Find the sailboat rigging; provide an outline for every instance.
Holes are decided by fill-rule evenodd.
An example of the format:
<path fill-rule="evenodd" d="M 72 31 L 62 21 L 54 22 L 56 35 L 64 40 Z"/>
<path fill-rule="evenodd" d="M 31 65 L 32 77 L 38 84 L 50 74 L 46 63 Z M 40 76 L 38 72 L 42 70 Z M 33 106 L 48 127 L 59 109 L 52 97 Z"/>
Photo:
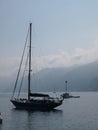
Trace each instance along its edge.
<path fill-rule="evenodd" d="M 29 32 L 29 54 L 28 52 L 27 59 L 29 68 L 28 73 L 28 98 L 19 98 L 19 97 L 19 93 L 17 98 L 15 98 L 15 92 L 17 85 L 17 84 L 19 77 L 20 72 L 23 60 L 25 50 L 26 46 L 26 42 L 25 45 L 22 56 L 20 64 L 19 69 L 16 80 L 15 85 L 12 96 L 11 100 L 10 100 L 16 108 L 20 109 L 35 110 L 48 110 L 55 109 L 53 108 L 60 106 L 63 102 L 63 98 L 61 97 L 57 98 L 49 97 L 51 96 L 47 94 L 37 93 L 31 93 L 31 70 L 32 72 L 31 67 L 31 48 L 32 36 L 31 38 L 32 34 L 32 23 L 30 23 Z M 20 94 L 21 86 L 20 88 L 19 92 Z M 27 42 L 27 37 L 26 40 Z M 27 61 L 26 64 L 27 66 Z M 21 83 L 22 85 L 22 82 Z"/>

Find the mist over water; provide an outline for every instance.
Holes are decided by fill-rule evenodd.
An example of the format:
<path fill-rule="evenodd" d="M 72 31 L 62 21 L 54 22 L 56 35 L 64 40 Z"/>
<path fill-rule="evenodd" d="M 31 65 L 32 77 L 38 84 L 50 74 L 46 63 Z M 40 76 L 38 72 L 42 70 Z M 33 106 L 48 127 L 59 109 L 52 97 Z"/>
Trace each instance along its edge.
<path fill-rule="evenodd" d="M 4 93 L 0 94 L 0 111 L 2 114 L 3 120 L 3 124 L 1 125 L 0 123 L 0 130 L 97 130 L 98 128 L 98 102 L 97 104 L 98 98 L 98 92 L 73 92 L 72 95 L 80 95 L 80 98 L 75 98 L 65 99 L 63 105 L 52 111 L 48 111 L 44 112 L 40 111 L 34 111 L 18 110 L 14 109 L 14 107 L 10 102 L 10 94 L 8 94 Z"/>

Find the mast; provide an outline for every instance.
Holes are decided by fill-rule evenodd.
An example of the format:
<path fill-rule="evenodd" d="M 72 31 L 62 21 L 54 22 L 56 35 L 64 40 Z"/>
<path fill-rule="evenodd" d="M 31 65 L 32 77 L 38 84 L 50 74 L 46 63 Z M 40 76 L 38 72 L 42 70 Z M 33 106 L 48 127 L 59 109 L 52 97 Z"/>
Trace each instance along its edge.
<path fill-rule="evenodd" d="M 67 85 L 68 81 L 65 81 L 66 85 L 66 94 L 67 92 Z"/>
<path fill-rule="evenodd" d="M 28 101 L 30 101 L 30 92 L 31 80 L 31 42 L 32 38 L 31 40 L 32 30 L 32 23 L 30 23 L 30 39 L 29 52 L 29 68 L 28 81 Z"/>

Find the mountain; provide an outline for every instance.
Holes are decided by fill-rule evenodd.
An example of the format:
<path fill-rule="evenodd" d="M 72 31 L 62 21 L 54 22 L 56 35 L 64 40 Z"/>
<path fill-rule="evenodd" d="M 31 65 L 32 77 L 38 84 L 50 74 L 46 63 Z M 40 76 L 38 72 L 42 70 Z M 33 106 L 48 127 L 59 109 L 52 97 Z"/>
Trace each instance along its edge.
<path fill-rule="evenodd" d="M 78 66 L 76 65 L 72 67 L 66 68 L 54 68 L 46 69 L 42 70 L 37 73 L 33 75 L 32 76 L 32 81 L 31 83 L 33 92 L 34 91 L 65 91 L 65 82 L 67 79 L 68 83 L 68 90 L 71 91 L 98 91 L 98 68 L 97 70 L 98 65 L 98 61 L 84 65 Z M 11 78 L 7 80 L 6 81 L 2 79 L 2 87 L 3 85 L 6 91 L 11 91 L 13 90 L 13 86 L 14 84 L 9 85 L 9 86 L 10 87 L 6 86 L 9 82 L 10 84 L 12 79 L 13 81 L 13 78 Z M 25 78 L 25 83 L 23 84 L 24 88 L 24 91 L 26 91 L 26 87 L 27 83 L 26 80 L 26 76 Z M 4 84 L 5 83 L 5 86 Z"/>
<path fill-rule="evenodd" d="M 65 82 L 67 79 L 68 83 L 68 90 L 73 91 L 97 91 L 98 89 L 98 71 L 97 66 L 98 68 L 98 63 L 97 61 L 86 65 L 78 66 L 74 66 L 70 68 L 63 68 L 47 69 L 43 70 L 36 74 L 36 75 L 40 81 L 41 82 L 37 83 L 37 88 L 40 89 L 38 86 L 40 86 L 42 90 L 47 91 L 45 90 L 51 91 L 55 90 L 56 91 L 64 91 L 65 89 Z"/>

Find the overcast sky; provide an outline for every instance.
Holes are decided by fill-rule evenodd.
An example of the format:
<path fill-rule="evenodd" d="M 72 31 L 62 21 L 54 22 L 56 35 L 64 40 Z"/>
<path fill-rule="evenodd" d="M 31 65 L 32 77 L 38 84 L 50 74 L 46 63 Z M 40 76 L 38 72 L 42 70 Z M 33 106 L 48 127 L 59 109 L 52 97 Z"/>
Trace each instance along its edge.
<path fill-rule="evenodd" d="M 11 75 L 17 68 L 18 70 L 19 61 L 19 57 L 21 56 L 25 41 L 29 24 L 31 21 L 33 27 L 32 40 L 33 48 L 37 48 L 35 50 L 39 49 L 40 50 L 41 48 L 41 54 L 46 61 L 46 67 L 63 67 L 70 66 L 76 64 L 83 64 L 87 63 L 92 62 L 98 59 L 98 0 L 0 0 L 0 76 L 6 76 Z M 39 68 L 44 68 L 45 66 L 44 64 L 43 66 L 42 60 L 38 57 L 37 53 L 35 58 L 34 58 L 37 62 Z"/>

